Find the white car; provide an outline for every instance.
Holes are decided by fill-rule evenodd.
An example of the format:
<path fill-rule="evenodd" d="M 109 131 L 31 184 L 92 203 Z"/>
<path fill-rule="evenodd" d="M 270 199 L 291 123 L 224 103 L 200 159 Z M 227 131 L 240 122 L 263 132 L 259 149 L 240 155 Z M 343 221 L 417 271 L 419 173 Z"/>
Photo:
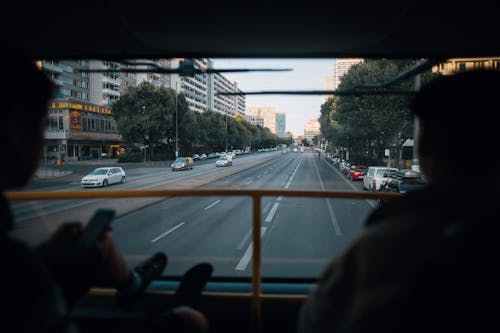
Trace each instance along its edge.
<path fill-rule="evenodd" d="M 394 175 L 398 170 L 397 168 L 394 168 L 382 166 L 370 166 L 367 171 L 363 178 L 363 189 L 370 191 L 379 191 L 382 184 L 388 181 L 390 177 Z"/>
<path fill-rule="evenodd" d="M 230 155 L 224 155 L 226 156 L 221 156 L 217 159 L 216 163 L 216 167 L 232 166 L 232 156 Z"/>
<path fill-rule="evenodd" d="M 119 183 L 126 183 L 126 175 L 124 170 L 120 167 L 101 167 L 94 170 L 90 173 L 82 178 L 81 183 L 81 187 L 105 187 L 112 184 Z"/>

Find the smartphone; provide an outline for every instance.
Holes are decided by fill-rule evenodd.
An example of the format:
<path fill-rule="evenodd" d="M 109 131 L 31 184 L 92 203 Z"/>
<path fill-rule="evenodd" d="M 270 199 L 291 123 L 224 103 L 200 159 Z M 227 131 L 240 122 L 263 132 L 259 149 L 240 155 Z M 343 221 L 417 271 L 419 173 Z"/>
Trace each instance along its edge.
<path fill-rule="evenodd" d="M 81 236 L 76 245 L 78 250 L 82 254 L 87 254 L 94 250 L 97 242 L 100 236 L 105 232 L 111 229 L 111 223 L 115 215 L 115 210 L 102 208 L 97 210 L 96 210 L 94 214 L 86 226 Z"/>

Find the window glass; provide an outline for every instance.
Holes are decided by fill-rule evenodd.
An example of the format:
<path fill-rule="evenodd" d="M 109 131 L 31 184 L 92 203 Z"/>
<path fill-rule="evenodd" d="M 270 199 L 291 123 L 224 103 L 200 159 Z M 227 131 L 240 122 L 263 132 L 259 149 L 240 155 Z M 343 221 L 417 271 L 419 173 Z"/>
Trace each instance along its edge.
<path fill-rule="evenodd" d="M 376 169 L 370 168 L 364 180 L 350 178 L 348 165 L 383 166 L 375 173 L 379 177 L 396 173 L 384 167 L 393 167 L 399 170 L 419 169 L 417 157 L 413 149 L 403 148 L 413 144 L 417 130 L 409 108 L 417 80 L 411 75 L 394 83 L 391 79 L 403 77 L 424 59 L 217 59 L 201 58 L 195 60 L 193 69 L 280 69 L 276 71 L 196 73 L 189 75 L 146 73 L 89 73 L 73 69 L 76 60 L 53 59 L 63 71 L 55 100 L 57 113 L 49 115 L 48 130 L 45 134 L 43 156 L 32 186 L 38 190 L 63 191 L 90 191 L 80 185 L 81 179 L 90 174 L 104 174 L 110 168 L 117 173 L 122 166 L 128 181 L 93 190 L 97 191 L 120 190 L 179 189 L 283 190 L 361 192 L 375 189 L 372 179 Z M 202 261 L 213 263 L 216 277 L 251 277 L 253 243 L 252 232 L 253 198 L 239 194 L 235 196 L 192 196 L 188 197 L 17 201 L 12 206 L 16 221 L 15 234 L 31 243 L 40 242 L 59 224 L 67 220 L 87 221 L 96 209 L 102 207 L 114 208 L 117 212 L 113 227 L 115 239 L 130 265 L 138 263 L 156 251 L 164 251 L 170 259 L 165 275 L 180 276 L 190 267 Z M 378 200 L 300 197 L 285 195 L 263 196 L 260 202 L 262 261 L 263 278 L 318 278 L 328 261 L 359 233 L 366 219 L 378 205 Z M 467 61 L 462 58 L 459 65 L 437 66 L 419 74 L 422 85 L 440 75 L 440 71 L 463 70 L 476 60 Z M 355 95 L 347 93 L 355 87 L 367 89 L 391 81 L 386 91 L 395 93 Z M 94 59 L 77 59 L 79 64 L 99 63 L 102 69 L 127 67 L 117 61 L 101 61 Z M 215 160 L 232 154 L 232 167 L 217 169 Z M 148 59 L 174 70 L 183 59 L 164 61 Z M 70 97 L 68 91 L 76 89 L 89 98 L 84 102 Z M 405 183 L 419 185 L 423 180 L 402 179 Z M 388 186 L 396 188 L 401 180 L 392 179 Z M 324 91 L 321 93 L 291 94 L 298 91 Z M 190 163 L 174 169 L 173 161 Z M 70 73 L 79 87 L 71 87 Z"/>

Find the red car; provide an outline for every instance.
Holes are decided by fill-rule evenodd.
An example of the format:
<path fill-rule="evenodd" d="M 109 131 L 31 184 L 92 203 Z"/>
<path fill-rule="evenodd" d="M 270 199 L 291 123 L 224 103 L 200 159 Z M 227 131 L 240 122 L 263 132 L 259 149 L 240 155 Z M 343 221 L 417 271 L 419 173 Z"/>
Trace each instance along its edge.
<path fill-rule="evenodd" d="M 349 169 L 347 174 L 347 178 L 351 180 L 362 180 L 367 171 L 368 167 L 369 166 L 361 165 L 352 165 Z"/>

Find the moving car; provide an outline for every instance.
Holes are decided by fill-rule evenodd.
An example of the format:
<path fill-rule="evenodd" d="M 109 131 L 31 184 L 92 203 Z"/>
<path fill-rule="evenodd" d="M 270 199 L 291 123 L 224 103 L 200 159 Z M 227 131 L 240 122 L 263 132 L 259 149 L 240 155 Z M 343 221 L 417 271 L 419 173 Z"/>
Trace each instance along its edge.
<path fill-rule="evenodd" d="M 112 184 L 121 183 L 126 183 L 126 175 L 124 170 L 120 167 L 101 167 L 94 170 L 90 173 L 82 178 L 81 183 L 81 187 L 105 187 Z"/>
<path fill-rule="evenodd" d="M 171 165 L 172 171 L 182 170 L 186 170 L 194 168 L 193 167 L 193 158 L 191 157 L 178 157 Z"/>
<path fill-rule="evenodd" d="M 219 157 L 216 162 L 216 167 L 219 167 L 232 166 L 232 156 L 230 155 L 225 155 Z"/>

